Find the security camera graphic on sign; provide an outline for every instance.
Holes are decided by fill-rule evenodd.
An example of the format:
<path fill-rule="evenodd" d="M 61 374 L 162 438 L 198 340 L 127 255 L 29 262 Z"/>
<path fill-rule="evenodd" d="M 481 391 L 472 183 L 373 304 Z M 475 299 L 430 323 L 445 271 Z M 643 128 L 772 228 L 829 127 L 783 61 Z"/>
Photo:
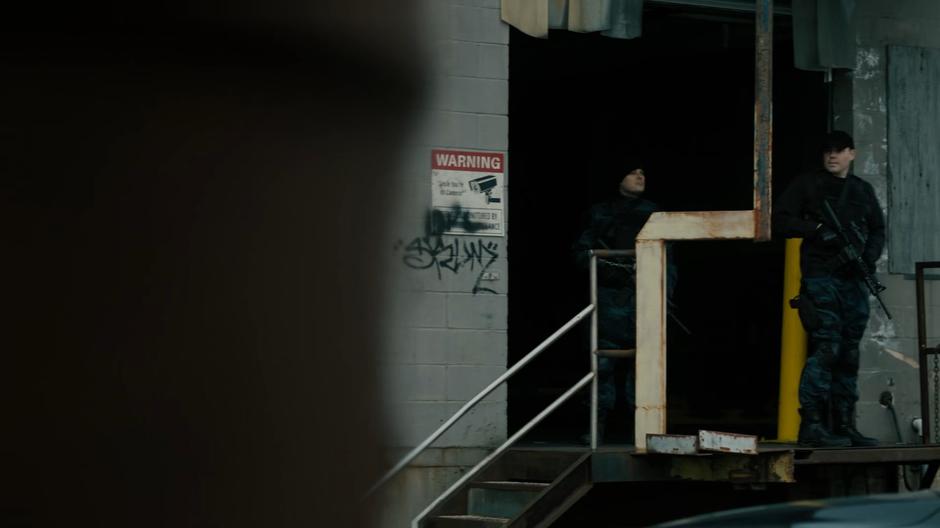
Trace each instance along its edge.
<path fill-rule="evenodd" d="M 492 196 L 493 189 L 497 186 L 497 179 L 495 175 L 488 175 L 482 177 L 476 178 L 469 181 L 469 185 L 472 191 L 483 194 L 486 196 L 487 203 L 500 203 L 501 198 Z"/>

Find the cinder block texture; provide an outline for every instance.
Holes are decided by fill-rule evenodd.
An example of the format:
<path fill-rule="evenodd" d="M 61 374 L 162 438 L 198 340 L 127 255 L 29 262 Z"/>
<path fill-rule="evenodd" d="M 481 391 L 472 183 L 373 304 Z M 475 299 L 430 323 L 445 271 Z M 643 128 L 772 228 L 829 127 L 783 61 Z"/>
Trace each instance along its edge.
<path fill-rule="evenodd" d="M 398 400 L 390 409 L 388 416 L 393 429 L 393 433 L 386 443 L 390 446 L 415 446 L 424 440 L 460 408 L 460 404 L 453 402 L 406 402 Z M 438 441 L 437 446 L 444 445 Z"/>
<path fill-rule="evenodd" d="M 507 45 L 478 44 L 478 76 L 486 78 L 505 79 L 509 79 L 509 55 Z"/>
<path fill-rule="evenodd" d="M 446 400 L 466 401 L 474 397 L 483 389 L 489 385 L 497 378 L 505 372 L 507 368 L 500 366 L 450 366 L 446 367 Z M 505 383 L 503 383 L 483 401 L 494 402 L 505 402 L 507 392 Z"/>
<path fill-rule="evenodd" d="M 494 8 L 498 9 L 500 6 L 500 0 L 451 0 L 452 4 L 466 6 L 475 7 Z"/>
<path fill-rule="evenodd" d="M 409 328 L 394 322 L 387 322 L 383 334 L 384 342 L 383 353 L 379 358 L 383 374 L 386 365 L 407 364 L 415 364 L 415 338 L 414 333 L 420 329 Z"/>
<path fill-rule="evenodd" d="M 508 79 L 508 50 L 505 44 L 489 44 L 459 40 L 442 40 L 437 45 L 437 73 L 445 75 L 497 79 Z"/>
<path fill-rule="evenodd" d="M 462 446 L 495 447 L 502 443 L 507 437 L 506 416 L 506 402 L 481 402 L 463 419 L 455 424 L 451 431 L 443 436 L 440 442 L 440 446 Z"/>
<path fill-rule="evenodd" d="M 389 393 L 395 395 L 396 398 L 406 401 L 440 401 L 446 399 L 447 389 L 446 367 L 442 365 L 432 365 L 411 364 L 407 365 L 391 365 L 386 367 L 387 371 L 386 379 L 390 380 Z"/>
<path fill-rule="evenodd" d="M 414 329 L 413 360 L 418 363 L 457 365 L 504 366 L 506 361 L 507 336 L 506 331 L 442 329 Z"/>
<path fill-rule="evenodd" d="M 489 329 L 502 330 L 507 329 L 508 307 L 506 296 L 497 295 L 487 295 L 483 296 L 460 294 L 448 294 L 447 299 L 447 327 L 452 328 L 479 329 Z"/>
<path fill-rule="evenodd" d="M 398 301 L 396 305 L 397 314 L 403 317 L 404 324 L 410 327 L 442 327 L 446 325 L 445 309 L 447 301 L 447 296 L 441 293 L 411 291 L 411 292 L 397 292 Z"/>
<path fill-rule="evenodd" d="M 429 447 L 413 460 L 410 466 L 425 467 L 471 467 L 479 462 L 489 453 L 489 449 L 475 448 L 449 447 L 445 448 Z M 411 450 L 407 447 L 389 448 L 389 460 L 399 460 Z"/>
<path fill-rule="evenodd" d="M 478 43 L 465 41 L 452 40 L 441 43 L 441 50 L 444 55 L 443 60 L 443 73 L 450 75 L 457 76 L 476 77 L 480 76 L 479 68 L 480 62 L 480 47 Z"/>
<path fill-rule="evenodd" d="M 389 441 L 389 446 L 413 446 L 422 442 L 462 406 L 460 402 L 400 402 L 390 411 L 389 420 L 393 426 L 393 433 Z M 482 402 L 449 429 L 434 445 L 438 447 L 494 447 L 506 439 L 505 403 Z"/>
<path fill-rule="evenodd" d="M 480 147 L 485 149 L 504 150 L 508 149 L 508 134 L 509 120 L 507 116 L 495 115 L 480 115 L 478 123 L 478 143 Z"/>
<path fill-rule="evenodd" d="M 479 118 L 477 114 L 442 110 L 430 113 L 425 131 L 423 139 L 425 143 L 436 147 L 465 148 L 475 146 L 479 135 Z M 430 151 L 423 161 L 422 169 L 419 173 L 426 181 L 429 177 L 429 170 L 428 161 L 430 157 Z M 446 103 L 441 103 L 442 107 L 446 109 Z"/>
<path fill-rule="evenodd" d="M 506 115 L 508 111 L 508 81 L 500 79 L 487 79 L 475 77 L 460 77 L 452 76 L 446 78 L 440 83 L 438 95 L 435 99 L 435 109 L 476 113 L 499 114 Z"/>
<path fill-rule="evenodd" d="M 423 21 L 428 25 L 429 87 L 416 131 L 408 137 L 413 144 L 402 160 L 402 203 L 387 229 L 393 241 L 389 244 L 390 280 L 396 287 L 388 322 L 397 328 L 388 332 L 385 378 L 389 422 L 394 428 L 386 444 L 404 447 L 417 445 L 466 402 L 506 369 L 508 266 L 505 236 L 444 235 L 432 251 L 420 242 L 428 237 L 426 220 L 430 205 L 430 164 L 432 148 L 502 151 L 508 150 L 508 117 L 509 29 L 500 19 L 499 0 L 426 0 L 423 4 Z M 489 448 L 506 438 L 506 388 L 501 387 L 440 439 L 434 447 Z M 454 459 L 439 461 L 443 465 L 463 463 Z M 509 206 L 504 199 L 504 215 Z"/>
<path fill-rule="evenodd" d="M 509 27 L 500 20 L 498 9 L 472 7 L 457 5 L 450 6 L 448 33 L 452 39 L 482 43 L 509 44 Z"/>

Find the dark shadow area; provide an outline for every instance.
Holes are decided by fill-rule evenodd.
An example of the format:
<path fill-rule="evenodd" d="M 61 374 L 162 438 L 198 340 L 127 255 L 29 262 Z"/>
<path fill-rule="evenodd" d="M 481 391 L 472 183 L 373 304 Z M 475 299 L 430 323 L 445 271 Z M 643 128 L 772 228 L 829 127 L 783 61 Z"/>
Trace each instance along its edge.
<path fill-rule="evenodd" d="M 533 39 L 513 29 L 510 42 L 510 170 L 512 181 L 509 214 L 512 244 L 509 314 L 510 364 L 517 360 L 588 304 L 588 277 L 574 268 L 570 247 L 582 228 L 582 214 L 593 203 L 612 197 L 623 174 L 608 168 L 621 157 L 642 156 L 648 176 L 646 196 L 668 211 L 751 210 L 753 197 L 754 15 L 662 7 L 646 9 L 642 38 L 622 40 L 554 30 L 547 40 Z M 691 337 L 669 324 L 669 430 L 676 433 L 711 428 L 774 437 L 776 429 L 783 253 L 782 240 L 766 243 L 705 241 L 674 244 L 679 273 L 675 314 L 691 329 Z M 811 139 L 826 130 L 828 91 L 821 74 L 793 69 L 790 21 L 785 17 L 775 17 L 773 186 L 778 193 L 799 170 L 815 163 Z M 509 428 L 515 431 L 589 370 L 587 324 L 563 339 L 509 385 Z M 587 429 L 588 412 L 579 400 L 563 407 L 528 436 L 531 441 L 572 440 Z M 627 440 L 614 413 L 610 434 Z"/>
<path fill-rule="evenodd" d="M 760 484 L 694 481 L 598 483 L 553 525 L 562 528 L 574 528 L 588 526 L 595 528 L 620 528 L 651 525 L 703 514 L 733 509 L 770 505 L 802 500 L 804 505 L 826 499 L 898 492 L 897 467 L 890 464 L 852 464 L 831 466 L 802 466 L 797 469 L 794 483 L 772 483 Z M 732 526 L 798 526 L 801 521 L 807 520 L 805 513 L 796 508 L 786 514 L 759 511 Z M 817 513 L 813 520 L 820 522 L 832 522 L 832 517 Z M 718 521 L 714 526 L 730 526 Z"/>
<path fill-rule="evenodd" d="M 771 485 L 759 490 L 735 488 L 731 483 L 693 482 L 637 482 L 633 483 L 607 483 L 595 485 L 589 494 L 561 517 L 555 525 L 561 528 L 573 528 L 587 526 L 594 528 L 613 528 L 645 526 L 700 514 L 728 509 L 783 502 L 789 499 L 790 490 L 786 484 Z M 682 500 L 669 500 L 668 497 L 682 497 Z"/>
<path fill-rule="evenodd" d="M 362 183 L 392 165 L 422 90 L 410 1 L 384 7 L 372 1 L 310 3 L 276 0 L 268 3 L 144 2 L 122 4 L 94 1 L 68 6 L 19 3 L 5 12 L 0 33 L 0 219 L 4 276 L 0 462 L 0 525 L 128 527 L 207 526 L 368 526 L 370 508 L 360 497 L 387 463 L 378 448 L 384 431 L 376 370 L 384 275 L 377 259 L 350 257 L 381 238 L 394 180 L 380 193 L 362 193 Z"/>

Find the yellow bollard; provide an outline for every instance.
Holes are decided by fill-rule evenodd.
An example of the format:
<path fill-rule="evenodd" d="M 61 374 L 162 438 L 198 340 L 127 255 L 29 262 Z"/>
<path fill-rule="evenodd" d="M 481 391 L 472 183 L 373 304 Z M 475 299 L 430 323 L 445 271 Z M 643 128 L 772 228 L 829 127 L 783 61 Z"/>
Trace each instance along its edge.
<path fill-rule="evenodd" d="M 799 293 L 801 275 L 799 263 L 801 239 L 786 239 L 783 297 L 783 310 L 781 340 L 780 385 L 779 397 L 777 442 L 792 442 L 797 440 L 800 421 L 798 410 L 799 406 L 798 395 L 799 381 L 806 358 L 807 350 L 807 336 L 799 318 L 797 310 L 789 307 L 789 300 Z"/>

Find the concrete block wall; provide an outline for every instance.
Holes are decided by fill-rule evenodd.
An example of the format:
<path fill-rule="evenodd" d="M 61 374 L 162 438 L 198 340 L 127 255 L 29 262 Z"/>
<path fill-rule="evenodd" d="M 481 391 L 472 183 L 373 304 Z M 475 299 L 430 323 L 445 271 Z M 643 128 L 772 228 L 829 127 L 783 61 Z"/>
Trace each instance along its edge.
<path fill-rule="evenodd" d="M 857 5 L 857 63 L 855 71 L 836 81 L 836 127 L 850 130 L 855 137 L 858 155 L 854 165 L 855 173 L 873 184 L 883 207 L 887 202 L 888 183 L 887 162 L 888 136 L 887 131 L 886 46 L 894 45 L 940 48 L 940 3 L 933 0 L 858 0 Z M 878 401 L 883 391 L 890 391 L 893 395 L 903 440 L 908 443 L 916 441 L 910 422 L 920 414 L 918 369 L 914 365 L 918 358 L 915 306 L 915 287 L 912 277 L 887 273 L 887 254 L 878 262 L 880 280 L 889 288 L 883 296 L 895 319 L 889 320 L 873 304 L 872 317 L 861 350 L 859 428 L 886 442 L 897 442 L 897 436 L 891 415 Z M 940 281 L 927 281 L 928 342 L 934 346 L 940 342 Z"/>
<path fill-rule="evenodd" d="M 386 349 L 381 367 L 384 381 L 385 407 L 389 435 L 386 441 L 390 464 L 429 435 L 466 402 L 506 370 L 507 357 L 508 225 L 504 224 L 504 236 L 430 234 L 427 222 L 431 204 L 431 150 L 436 148 L 501 152 L 508 158 L 508 27 L 500 19 L 499 0 L 426 0 L 422 13 L 426 41 L 427 91 L 422 100 L 422 108 L 408 137 L 411 146 L 403 153 L 396 176 L 402 193 L 394 197 L 385 250 L 390 269 Z M 504 385 L 484 400 L 388 486 L 381 526 L 403 526 L 474 463 L 507 438 L 506 389 Z M 507 170 L 503 197 L 504 217 L 508 208 L 508 175 Z M 458 265 L 446 261 L 456 250 Z"/>

